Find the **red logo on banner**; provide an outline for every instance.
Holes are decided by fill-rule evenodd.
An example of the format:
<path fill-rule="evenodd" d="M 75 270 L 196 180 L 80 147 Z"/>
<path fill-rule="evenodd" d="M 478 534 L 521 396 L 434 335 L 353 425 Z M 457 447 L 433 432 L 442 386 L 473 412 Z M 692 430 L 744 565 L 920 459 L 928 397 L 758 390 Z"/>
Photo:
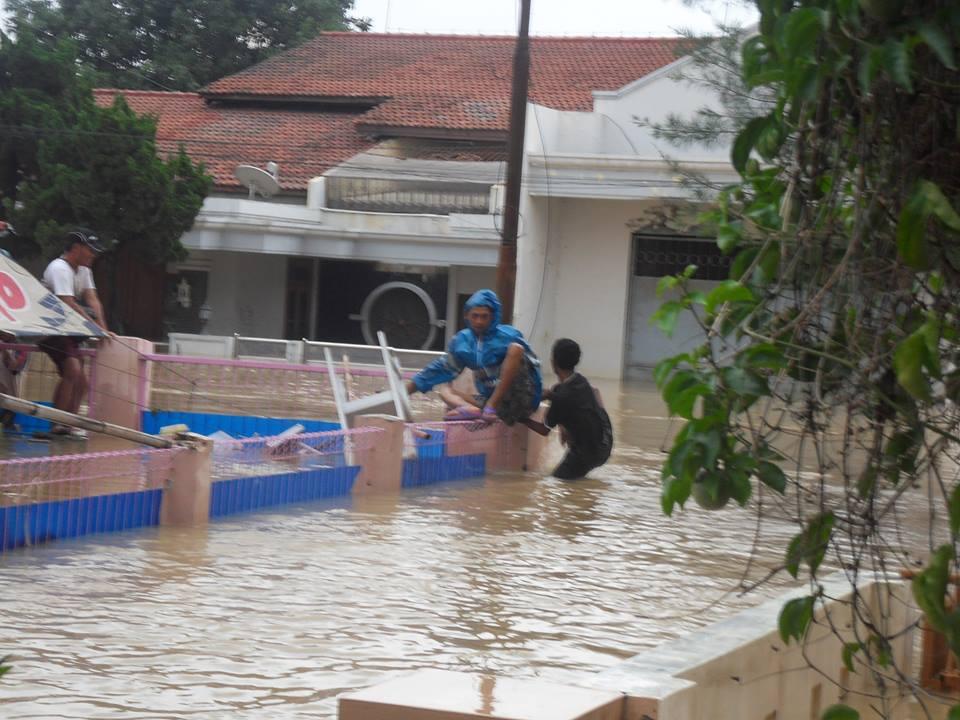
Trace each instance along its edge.
<path fill-rule="evenodd" d="M 0 313 L 11 322 L 17 322 L 10 311 L 17 312 L 25 309 L 28 305 L 27 297 L 20 285 L 12 276 L 5 272 L 0 271 Z"/>

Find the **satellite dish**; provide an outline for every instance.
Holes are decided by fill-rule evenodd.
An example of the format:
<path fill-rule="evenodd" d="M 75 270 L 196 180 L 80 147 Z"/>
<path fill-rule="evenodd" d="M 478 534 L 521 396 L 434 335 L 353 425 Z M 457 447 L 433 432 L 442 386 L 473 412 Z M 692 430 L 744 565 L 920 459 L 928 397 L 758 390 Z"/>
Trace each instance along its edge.
<path fill-rule="evenodd" d="M 278 181 L 268 172 L 255 166 L 247 165 L 239 165 L 235 171 L 235 176 L 249 191 L 249 199 L 253 199 L 258 192 L 262 197 L 267 198 L 272 196 L 278 192 L 280 188 Z"/>

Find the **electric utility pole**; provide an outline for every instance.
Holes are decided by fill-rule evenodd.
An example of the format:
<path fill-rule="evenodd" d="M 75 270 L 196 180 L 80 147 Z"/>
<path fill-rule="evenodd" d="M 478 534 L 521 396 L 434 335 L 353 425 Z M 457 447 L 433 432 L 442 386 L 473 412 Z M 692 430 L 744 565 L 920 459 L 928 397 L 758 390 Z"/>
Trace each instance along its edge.
<path fill-rule="evenodd" d="M 521 0 L 520 26 L 514 53 L 508 145 L 507 172 L 501 242 L 499 252 L 497 271 L 497 291 L 502 304 L 502 322 L 512 323 L 513 316 L 516 276 L 517 241 L 524 144 L 525 121 L 529 79 L 529 24 L 531 0 Z"/>

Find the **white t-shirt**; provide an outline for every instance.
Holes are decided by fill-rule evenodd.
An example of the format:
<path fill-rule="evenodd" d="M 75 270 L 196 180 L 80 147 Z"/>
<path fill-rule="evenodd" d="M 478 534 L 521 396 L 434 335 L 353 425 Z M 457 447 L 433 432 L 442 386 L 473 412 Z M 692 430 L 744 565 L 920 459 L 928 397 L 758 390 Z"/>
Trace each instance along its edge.
<path fill-rule="evenodd" d="M 79 266 L 75 271 L 67 261 L 60 257 L 50 262 L 43 275 L 43 284 L 54 294 L 58 296 L 72 296 L 82 301 L 84 290 L 95 289 L 93 275 L 89 267 Z"/>

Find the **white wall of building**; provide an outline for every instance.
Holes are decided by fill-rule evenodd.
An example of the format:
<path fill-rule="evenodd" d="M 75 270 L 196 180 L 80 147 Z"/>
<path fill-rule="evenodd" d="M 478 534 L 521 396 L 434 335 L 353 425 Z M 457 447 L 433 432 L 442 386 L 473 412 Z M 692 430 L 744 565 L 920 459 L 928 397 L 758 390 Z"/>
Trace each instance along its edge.
<path fill-rule="evenodd" d="M 560 337 L 572 337 L 583 349 L 582 372 L 600 378 L 620 378 L 623 373 L 626 316 L 631 266 L 631 236 L 630 221 L 638 215 L 640 203 L 561 198 L 555 199 L 535 198 L 533 204 L 539 206 L 534 233 L 540 240 L 539 247 L 545 248 L 546 271 L 541 260 L 539 271 L 535 266 L 538 253 L 534 251 L 523 254 L 527 264 L 522 264 L 523 282 L 518 283 L 517 324 L 528 336 L 538 354 L 546 360 L 553 342 Z M 544 279 L 541 293 L 539 279 Z"/>
<path fill-rule="evenodd" d="M 286 256 L 248 253 L 193 251 L 190 256 L 190 264 L 203 264 L 209 267 L 207 301 L 213 312 L 206 329 L 211 335 L 231 335 L 235 333 L 246 336 L 274 338 L 283 337 L 287 260 Z"/>
<path fill-rule="evenodd" d="M 663 158 L 669 156 L 719 185 L 737 181 L 726 147 L 674 147 L 654 138 L 650 128 L 637 121 L 663 122 L 670 113 L 689 117 L 705 106 L 720 108 L 716 95 L 704 85 L 678 78 L 678 73 L 695 74 L 689 60 L 683 59 L 615 92 L 595 92 L 594 113 L 556 111 L 531 105 L 527 109 L 525 191 L 522 197 L 515 323 L 530 337 L 537 352 L 546 357 L 554 340 L 565 335 L 578 341 L 583 349 L 582 371 L 598 378 L 624 377 L 628 350 L 634 363 L 649 364 L 685 345 L 687 327 L 671 341 L 649 324 L 649 316 L 660 304 L 653 291 L 657 282 L 634 282 L 634 291 L 645 296 L 631 298 L 633 232 L 640 231 L 673 234 L 697 234 L 689 218 L 692 196 L 681 184 L 682 177 Z M 684 206 L 672 217 L 658 217 L 657 208 Z M 682 215 L 686 227 L 678 229 L 672 221 Z"/>
<path fill-rule="evenodd" d="M 690 117 L 701 108 L 709 107 L 722 112 L 722 107 L 714 91 L 698 81 L 698 73 L 688 59 L 682 59 L 616 91 L 599 91 L 594 93 L 594 108 L 592 112 L 565 112 L 532 105 L 528 106 L 527 137 L 527 151 L 529 155 L 574 155 L 579 156 L 602 155 L 660 161 L 665 155 L 680 161 L 700 162 L 729 161 L 729 148 L 693 146 L 679 148 L 656 138 L 648 125 L 663 123 L 671 115 Z"/>

